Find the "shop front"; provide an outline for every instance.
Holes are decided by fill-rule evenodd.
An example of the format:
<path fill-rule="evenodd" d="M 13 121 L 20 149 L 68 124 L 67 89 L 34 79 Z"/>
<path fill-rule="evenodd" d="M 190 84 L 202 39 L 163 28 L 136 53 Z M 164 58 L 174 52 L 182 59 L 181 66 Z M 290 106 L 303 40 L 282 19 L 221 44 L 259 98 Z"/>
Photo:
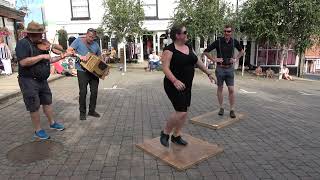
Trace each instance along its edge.
<path fill-rule="evenodd" d="M 308 49 L 305 53 L 305 74 L 320 74 L 320 46 L 316 46 L 316 45 Z"/>

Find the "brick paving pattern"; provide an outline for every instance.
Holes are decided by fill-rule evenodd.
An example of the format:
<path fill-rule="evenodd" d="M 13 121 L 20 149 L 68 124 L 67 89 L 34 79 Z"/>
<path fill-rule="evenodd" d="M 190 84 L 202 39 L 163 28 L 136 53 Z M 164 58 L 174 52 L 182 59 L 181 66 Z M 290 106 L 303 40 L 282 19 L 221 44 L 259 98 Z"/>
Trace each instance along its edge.
<path fill-rule="evenodd" d="M 86 121 L 79 121 L 77 78 L 66 78 L 50 83 L 54 97 L 54 109 L 57 119 L 61 120 L 67 128 L 64 132 L 50 131 L 42 113 L 42 125 L 52 137 L 52 140 L 60 142 L 64 145 L 64 150 L 49 159 L 28 164 L 15 164 L 7 160 L 6 154 L 11 149 L 25 143 L 32 141 L 32 124 L 21 100 L 0 110 L 0 179 L 42 179 L 46 180 L 55 179 L 68 179 L 72 180 L 85 179 L 103 179 L 107 180 L 116 179 L 122 180 L 129 179 L 164 180 L 203 179 L 207 180 L 224 179 L 320 179 L 320 123 L 319 119 L 320 111 L 320 82 L 295 81 L 293 82 L 259 79 L 248 77 L 242 78 L 238 77 L 236 81 L 237 99 L 237 110 L 248 114 L 247 119 L 238 122 L 230 126 L 217 131 L 188 123 L 183 131 L 208 142 L 217 143 L 224 147 L 224 152 L 197 165 L 185 171 L 180 172 L 136 148 L 135 144 L 158 136 L 167 116 L 173 109 L 163 90 L 162 83 L 163 74 L 159 72 L 147 73 L 142 70 L 132 70 L 123 76 L 114 70 L 108 80 L 100 81 L 100 85 L 97 109 L 103 116 L 99 119 L 90 118 Z M 197 73 L 194 81 L 192 101 L 189 117 L 193 117 L 217 109 L 216 87 L 210 84 L 204 75 Z M 240 89 L 250 92 L 257 92 L 245 94 Z M 109 89 L 116 85 L 118 89 Z"/>

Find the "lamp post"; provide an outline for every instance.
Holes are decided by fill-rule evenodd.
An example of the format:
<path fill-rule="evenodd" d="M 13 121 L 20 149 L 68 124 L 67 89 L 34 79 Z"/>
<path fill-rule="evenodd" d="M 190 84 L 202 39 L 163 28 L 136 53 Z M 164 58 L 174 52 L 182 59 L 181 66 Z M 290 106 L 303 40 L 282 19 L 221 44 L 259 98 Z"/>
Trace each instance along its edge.
<path fill-rule="evenodd" d="M 243 60 L 242 65 L 242 78 L 244 75 L 244 68 L 246 53 L 247 39 L 247 38 L 245 35 L 243 38 L 244 52 Z"/>

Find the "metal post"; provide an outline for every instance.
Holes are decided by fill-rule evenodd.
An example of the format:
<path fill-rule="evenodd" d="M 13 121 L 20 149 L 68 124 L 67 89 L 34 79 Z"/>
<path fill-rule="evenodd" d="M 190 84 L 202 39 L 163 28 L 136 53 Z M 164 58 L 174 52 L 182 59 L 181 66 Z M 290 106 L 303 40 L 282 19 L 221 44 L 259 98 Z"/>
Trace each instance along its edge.
<path fill-rule="evenodd" d="M 247 37 L 246 36 L 243 38 L 244 52 L 242 66 L 242 78 L 244 75 L 244 67 L 246 55 L 246 51 L 247 41 Z"/>
<path fill-rule="evenodd" d="M 246 54 L 246 46 L 244 46 L 244 53 L 242 65 L 242 78 L 244 75 L 244 67 Z"/>

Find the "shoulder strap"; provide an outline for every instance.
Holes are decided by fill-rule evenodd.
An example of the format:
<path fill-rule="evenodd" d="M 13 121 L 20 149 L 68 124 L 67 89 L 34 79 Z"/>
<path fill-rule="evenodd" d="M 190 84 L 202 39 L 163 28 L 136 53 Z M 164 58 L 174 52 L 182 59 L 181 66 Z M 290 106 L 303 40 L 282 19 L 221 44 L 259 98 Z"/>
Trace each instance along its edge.
<path fill-rule="evenodd" d="M 234 47 L 235 49 L 234 44 L 235 40 L 236 39 L 232 38 L 232 58 L 234 58 Z"/>
<path fill-rule="evenodd" d="M 29 41 L 25 39 L 23 40 L 27 41 L 28 44 L 30 48 L 31 52 L 31 56 L 32 58 L 34 53 L 33 52 L 33 48 Z"/>
<path fill-rule="evenodd" d="M 219 51 L 222 59 L 223 57 L 224 59 L 221 49 L 221 36 L 218 41 L 219 41 Z"/>

